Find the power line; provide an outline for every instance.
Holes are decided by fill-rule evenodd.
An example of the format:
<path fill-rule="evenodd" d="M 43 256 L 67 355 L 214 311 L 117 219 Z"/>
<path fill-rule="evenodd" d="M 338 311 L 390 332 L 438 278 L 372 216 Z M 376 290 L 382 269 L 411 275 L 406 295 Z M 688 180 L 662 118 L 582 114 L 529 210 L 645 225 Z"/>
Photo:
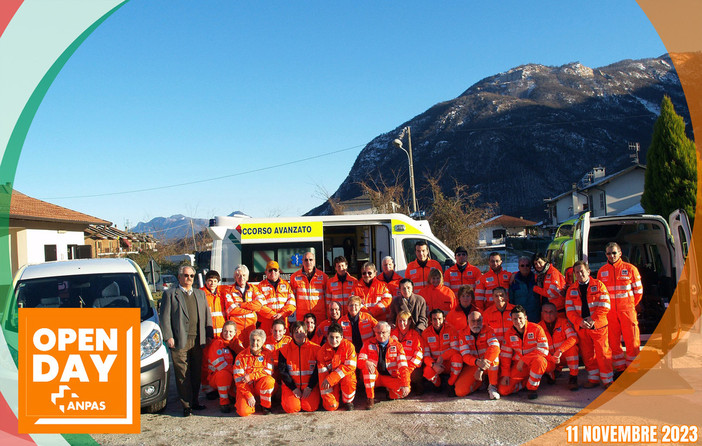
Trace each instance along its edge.
<path fill-rule="evenodd" d="M 321 154 L 315 155 L 309 157 L 278 164 L 226 175 L 210 178 L 168 185 L 124 191 L 86 195 L 68 196 L 50 197 L 42 198 L 42 200 L 52 200 L 101 197 L 109 196 L 122 195 L 166 189 L 215 181 L 228 178 L 274 169 L 304 162 L 360 148 L 367 144 L 363 144 Z"/>

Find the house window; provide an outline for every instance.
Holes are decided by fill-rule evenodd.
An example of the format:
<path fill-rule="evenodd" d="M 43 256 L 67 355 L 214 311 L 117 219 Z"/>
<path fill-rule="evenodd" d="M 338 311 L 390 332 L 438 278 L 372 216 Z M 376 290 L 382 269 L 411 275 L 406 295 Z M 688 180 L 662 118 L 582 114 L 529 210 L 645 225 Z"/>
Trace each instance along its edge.
<path fill-rule="evenodd" d="M 46 262 L 50 261 L 54 261 L 57 260 L 57 246 L 55 245 L 44 245 L 45 259 Z"/>
<path fill-rule="evenodd" d="M 599 197 L 600 205 L 600 209 L 605 209 L 605 196 L 604 192 L 600 192 Z"/>

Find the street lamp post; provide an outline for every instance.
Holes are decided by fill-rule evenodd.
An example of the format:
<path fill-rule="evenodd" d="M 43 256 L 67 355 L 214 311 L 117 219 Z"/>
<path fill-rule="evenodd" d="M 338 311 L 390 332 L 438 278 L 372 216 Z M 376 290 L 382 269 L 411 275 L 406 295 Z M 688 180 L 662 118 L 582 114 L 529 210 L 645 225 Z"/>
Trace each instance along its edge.
<path fill-rule="evenodd" d="M 393 140 L 393 145 L 399 148 L 405 152 L 408 158 L 409 166 L 409 170 L 410 186 L 412 194 L 413 214 L 417 215 L 417 206 L 415 186 L 414 178 L 412 150 L 411 135 L 410 127 L 406 126 L 402 131 L 398 139 Z M 402 139 L 404 136 L 406 130 L 408 138 L 408 151 L 404 148 L 402 143 Z"/>

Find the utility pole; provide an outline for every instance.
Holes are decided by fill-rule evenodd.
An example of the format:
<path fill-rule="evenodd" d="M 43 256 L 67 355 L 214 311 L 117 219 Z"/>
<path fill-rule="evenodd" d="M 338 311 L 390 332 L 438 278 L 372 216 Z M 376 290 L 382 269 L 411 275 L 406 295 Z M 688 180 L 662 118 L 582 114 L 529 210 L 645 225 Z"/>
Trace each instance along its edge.
<path fill-rule="evenodd" d="M 193 221 L 191 217 L 190 221 L 192 236 L 194 248 L 194 252 L 197 252 L 197 248 L 195 236 L 194 229 Z"/>

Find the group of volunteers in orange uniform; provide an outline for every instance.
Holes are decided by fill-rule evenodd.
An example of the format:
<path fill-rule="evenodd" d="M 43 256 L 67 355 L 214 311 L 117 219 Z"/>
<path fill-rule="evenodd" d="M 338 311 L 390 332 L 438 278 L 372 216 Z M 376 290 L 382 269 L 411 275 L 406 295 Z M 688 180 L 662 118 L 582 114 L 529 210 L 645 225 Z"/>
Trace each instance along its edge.
<path fill-rule="evenodd" d="M 447 393 L 448 397 L 462 397 L 486 387 L 489 400 L 527 389 L 529 399 L 535 399 L 542 377 L 552 385 L 562 368 L 569 368 L 568 389 L 578 390 L 578 364 L 581 356 L 588 375 L 583 387 L 609 386 L 615 377 L 634 361 L 640 348 L 636 308 L 643 294 L 638 269 L 622 260 L 620 246 L 612 242 L 605 247 L 609 262 L 592 278 L 587 263 L 577 262 L 569 281 L 540 254 L 519 260 L 520 271 L 513 273 L 503 270 L 500 253 L 489 254 L 489 270 L 484 274 L 467 262 L 467 250 L 456 248 L 456 263 L 443 272 L 440 264 L 430 258 L 427 243 L 420 240 L 415 247 L 416 259 L 407 266 L 404 279 L 395 272 L 393 258 L 383 258 L 380 274 L 373 263 L 364 263 L 359 280 L 347 273 L 348 261 L 341 256 L 334 259 L 335 274 L 329 277 L 316 267 L 314 252 L 304 253 L 302 268 L 284 281 L 277 261 L 267 262 L 264 279 L 258 284 L 248 283 L 249 272 L 245 264 L 235 268 L 233 285 L 220 285 L 217 271 L 207 272 L 204 289 L 212 317 L 215 338 L 205 347 L 201 381 L 209 399 L 219 399 L 221 412 L 230 413 L 233 405 L 239 417 L 253 414 L 258 404 L 265 415 L 271 411 L 273 401 L 280 401 L 283 412 L 316 411 L 320 405 L 326 410 L 353 410 L 357 386 L 361 381 L 366 393 L 366 409 L 371 409 L 377 403 L 376 388 L 385 388 L 390 400 L 430 391 Z M 509 303 L 516 279 L 529 284 L 540 309 L 540 320 L 529 320 L 525 305 Z M 620 346 L 623 337 L 627 355 Z"/>

